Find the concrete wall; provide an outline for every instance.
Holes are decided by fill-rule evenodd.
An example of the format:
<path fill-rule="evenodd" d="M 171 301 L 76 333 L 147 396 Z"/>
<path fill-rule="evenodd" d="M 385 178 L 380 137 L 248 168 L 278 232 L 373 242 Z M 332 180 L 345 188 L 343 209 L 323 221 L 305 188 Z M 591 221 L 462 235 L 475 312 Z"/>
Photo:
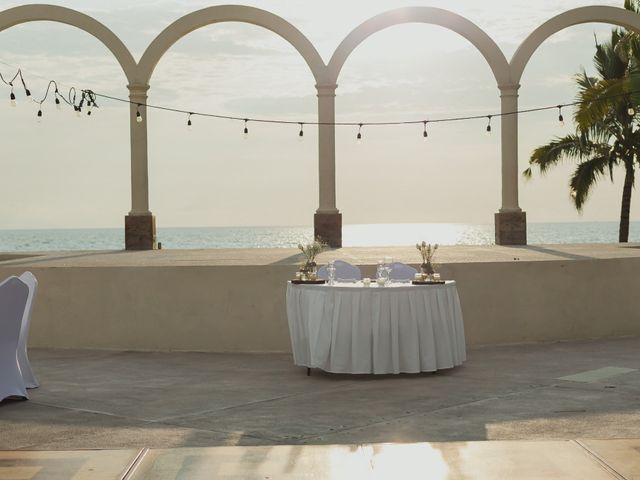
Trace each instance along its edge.
<path fill-rule="evenodd" d="M 290 265 L 267 266 L 65 267 L 30 268 L 39 280 L 40 286 L 32 322 L 30 345 L 36 347 L 128 349 L 143 350 L 244 351 L 257 352 L 290 351 L 285 304 L 286 281 L 296 268 Z M 550 341 L 633 335 L 640 335 L 640 258 L 621 259 L 449 264 L 440 267 L 444 277 L 457 279 L 465 323 L 467 343 L 472 345 Z M 23 271 L 3 266 L 0 271 L 1 278 Z M 373 266 L 364 266 L 365 274 L 372 274 Z"/>

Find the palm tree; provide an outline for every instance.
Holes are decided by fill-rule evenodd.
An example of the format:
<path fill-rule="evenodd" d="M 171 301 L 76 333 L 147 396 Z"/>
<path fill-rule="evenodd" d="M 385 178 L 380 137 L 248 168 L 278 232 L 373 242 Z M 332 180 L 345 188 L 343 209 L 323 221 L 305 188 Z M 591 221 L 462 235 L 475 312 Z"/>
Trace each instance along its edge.
<path fill-rule="evenodd" d="M 633 85 L 640 76 L 638 72 L 638 57 L 634 55 L 622 55 L 618 52 L 633 53 L 630 41 L 623 30 L 613 28 L 610 40 L 602 44 L 596 43 L 596 52 L 593 60 L 598 77 L 590 77 L 584 70 L 575 77 L 578 88 L 577 105 L 574 117 L 577 132 L 561 137 L 557 137 L 547 144 L 534 149 L 529 162 L 530 166 L 523 173 L 526 178 L 532 178 L 532 166 L 537 166 L 542 174 L 564 160 L 576 161 L 577 165 L 569 183 L 571 197 L 577 210 L 581 211 L 593 186 L 601 179 L 608 176 L 613 180 L 614 167 L 620 166 L 624 168 L 625 176 L 622 193 L 619 234 L 619 242 L 628 242 L 631 196 L 635 178 L 635 170 L 640 158 L 640 133 L 633 104 Z"/>

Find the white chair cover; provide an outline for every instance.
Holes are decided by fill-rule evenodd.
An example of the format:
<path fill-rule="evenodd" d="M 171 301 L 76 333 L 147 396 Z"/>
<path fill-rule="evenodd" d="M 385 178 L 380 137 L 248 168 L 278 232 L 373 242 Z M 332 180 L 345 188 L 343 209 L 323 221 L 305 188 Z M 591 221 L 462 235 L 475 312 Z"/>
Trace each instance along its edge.
<path fill-rule="evenodd" d="M 362 275 L 360 269 L 356 266 L 344 261 L 340 260 L 335 260 L 334 263 L 336 270 L 336 280 L 362 280 Z M 318 278 L 328 280 L 327 266 L 323 266 L 318 269 L 317 274 Z"/>
<path fill-rule="evenodd" d="M 406 264 L 397 262 L 391 264 L 390 277 L 391 280 L 413 280 L 415 277 L 415 275 L 418 271 L 414 268 Z"/>
<path fill-rule="evenodd" d="M 29 294 L 29 289 L 26 284 L 13 275 L 0 284 L 0 401 L 8 397 L 18 397 L 29 398 L 27 393 L 18 363 L 17 353 L 23 316 Z"/>
<path fill-rule="evenodd" d="M 39 384 L 31 368 L 27 353 L 27 345 L 34 300 L 37 292 L 38 284 L 36 277 L 30 272 L 25 272 L 18 278 L 27 285 L 29 289 L 29 293 L 26 306 L 22 320 L 22 325 L 18 348 L 18 361 L 26 388 L 37 388 Z"/>

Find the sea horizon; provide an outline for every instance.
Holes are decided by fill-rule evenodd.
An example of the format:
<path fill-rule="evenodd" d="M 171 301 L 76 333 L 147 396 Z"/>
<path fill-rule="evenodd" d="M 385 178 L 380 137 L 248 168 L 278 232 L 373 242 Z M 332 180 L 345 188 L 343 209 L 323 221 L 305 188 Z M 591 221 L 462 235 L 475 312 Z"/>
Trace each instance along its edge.
<path fill-rule="evenodd" d="M 189 226 L 185 227 L 157 227 L 157 241 L 161 243 L 163 249 L 252 248 L 295 248 L 298 244 L 313 240 L 313 228 L 309 226 Z M 422 240 L 443 245 L 490 245 L 495 243 L 494 224 L 462 223 L 407 223 L 395 224 L 385 223 L 381 224 L 347 224 L 343 226 L 343 247 L 372 246 L 395 246 L 412 245 Z M 113 227 L 91 228 L 53 228 L 0 229 L 0 251 L 6 252 L 27 251 L 117 250 L 124 249 L 124 228 Z M 618 243 L 618 221 L 602 222 L 528 222 L 528 244 Z M 630 222 L 629 242 L 640 241 L 640 221 Z"/>

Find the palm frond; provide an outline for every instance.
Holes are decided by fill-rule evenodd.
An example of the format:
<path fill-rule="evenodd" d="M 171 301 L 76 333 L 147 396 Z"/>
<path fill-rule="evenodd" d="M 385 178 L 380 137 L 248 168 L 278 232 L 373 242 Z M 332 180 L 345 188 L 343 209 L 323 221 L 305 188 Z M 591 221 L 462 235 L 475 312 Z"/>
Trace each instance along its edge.
<path fill-rule="evenodd" d="M 624 31 L 615 27 L 611 33 L 611 37 L 609 41 L 601 44 L 596 41 L 596 52 L 593 59 L 596 70 L 601 78 L 605 80 L 612 79 L 618 79 L 624 77 L 627 69 L 628 63 L 627 59 L 622 58 L 616 51 L 616 47 L 624 36 Z"/>
<path fill-rule="evenodd" d="M 563 137 L 556 137 L 550 142 L 535 149 L 532 154 L 529 161 L 530 166 L 537 166 L 541 174 L 545 174 L 548 169 L 556 165 L 563 160 L 581 160 L 599 153 L 609 148 L 607 146 L 593 143 L 585 135 L 569 134 Z M 531 167 L 523 173 L 526 177 L 531 177 Z"/>
<path fill-rule="evenodd" d="M 570 179 L 570 190 L 572 199 L 577 210 L 580 212 L 587 199 L 591 189 L 605 173 L 612 163 L 612 159 L 607 155 L 603 155 L 594 157 L 579 164 Z"/>
<path fill-rule="evenodd" d="M 580 129 L 585 130 L 594 124 L 605 120 L 607 116 L 611 115 L 613 110 L 622 112 L 627 110 L 627 102 L 625 95 L 629 90 L 629 82 L 625 77 L 616 79 L 604 79 L 594 82 L 590 82 L 588 88 L 581 87 L 578 97 L 580 104 L 574 113 L 574 120 Z"/>

